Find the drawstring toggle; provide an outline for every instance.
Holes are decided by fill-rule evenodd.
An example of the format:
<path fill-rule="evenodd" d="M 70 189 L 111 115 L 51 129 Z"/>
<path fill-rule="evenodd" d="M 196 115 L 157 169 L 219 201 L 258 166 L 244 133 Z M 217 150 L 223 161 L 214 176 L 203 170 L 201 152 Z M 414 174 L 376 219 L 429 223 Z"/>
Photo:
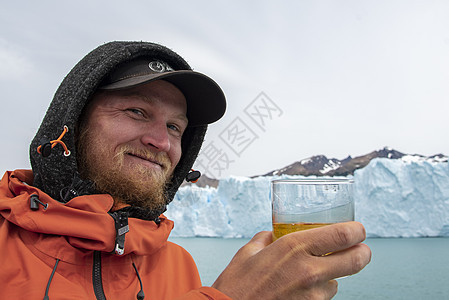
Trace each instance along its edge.
<path fill-rule="evenodd" d="M 201 173 L 199 171 L 191 169 L 191 170 L 186 176 L 186 181 L 189 182 L 196 183 L 199 179 L 201 177 Z"/>
<path fill-rule="evenodd" d="M 38 210 L 39 209 L 39 205 L 42 205 L 44 209 L 45 210 L 46 210 L 48 206 L 48 202 L 47 204 L 40 201 L 38 195 L 34 194 L 33 193 L 30 197 L 30 209 L 34 211 Z"/>

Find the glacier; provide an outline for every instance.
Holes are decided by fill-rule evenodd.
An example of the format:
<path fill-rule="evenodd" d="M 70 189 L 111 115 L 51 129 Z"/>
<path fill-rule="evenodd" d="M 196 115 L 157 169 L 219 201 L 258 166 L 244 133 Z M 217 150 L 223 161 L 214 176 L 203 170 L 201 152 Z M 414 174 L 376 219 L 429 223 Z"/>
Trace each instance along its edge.
<path fill-rule="evenodd" d="M 363 223 L 366 229 L 368 237 L 449 237 L 449 163 L 424 160 L 375 158 L 366 167 L 356 170 L 351 178 L 354 179 L 355 219 Z M 176 222 L 172 233 L 172 237 L 202 237 L 249 238 L 259 231 L 271 230 L 270 182 L 275 179 L 286 178 L 305 178 L 301 176 L 289 176 L 283 175 L 251 178 L 234 176 L 221 179 L 217 188 L 208 187 L 202 188 L 193 185 L 181 187 L 164 215 Z"/>

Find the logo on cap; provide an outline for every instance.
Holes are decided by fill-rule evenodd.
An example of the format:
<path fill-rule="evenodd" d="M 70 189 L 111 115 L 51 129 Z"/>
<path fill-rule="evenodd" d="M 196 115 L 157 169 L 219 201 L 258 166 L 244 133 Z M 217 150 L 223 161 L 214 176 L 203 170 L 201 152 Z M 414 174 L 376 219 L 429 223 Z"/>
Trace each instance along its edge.
<path fill-rule="evenodd" d="M 169 71 L 174 71 L 174 69 L 164 62 L 160 61 L 151 61 L 148 66 L 154 72 L 161 73 Z"/>

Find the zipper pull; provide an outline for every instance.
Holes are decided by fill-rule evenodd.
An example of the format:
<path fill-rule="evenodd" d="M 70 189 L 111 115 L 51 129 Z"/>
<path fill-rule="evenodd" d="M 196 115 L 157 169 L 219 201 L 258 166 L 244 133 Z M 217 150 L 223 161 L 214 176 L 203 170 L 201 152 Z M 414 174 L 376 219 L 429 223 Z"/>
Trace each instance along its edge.
<path fill-rule="evenodd" d="M 114 252 L 118 255 L 123 255 L 124 253 L 125 239 L 125 235 L 128 231 L 129 233 L 128 216 L 128 212 L 119 211 L 111 213 L 111 215 L 115 222 L 116 235 Z"/>

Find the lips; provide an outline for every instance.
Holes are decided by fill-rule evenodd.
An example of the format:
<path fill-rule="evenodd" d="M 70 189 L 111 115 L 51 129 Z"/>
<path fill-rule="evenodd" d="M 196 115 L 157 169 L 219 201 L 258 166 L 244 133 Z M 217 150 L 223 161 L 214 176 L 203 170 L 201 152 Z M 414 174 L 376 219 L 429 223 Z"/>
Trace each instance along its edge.
<path fill-rule="evenodd" d="M 164 164 L 153 158 L 150 158 L 139 154 L 131 153 L 125 153 L 128 155 L 132 157 L 134 157 L 151 163 L 159 166 L 163 169 L 164 168 Z"/>

